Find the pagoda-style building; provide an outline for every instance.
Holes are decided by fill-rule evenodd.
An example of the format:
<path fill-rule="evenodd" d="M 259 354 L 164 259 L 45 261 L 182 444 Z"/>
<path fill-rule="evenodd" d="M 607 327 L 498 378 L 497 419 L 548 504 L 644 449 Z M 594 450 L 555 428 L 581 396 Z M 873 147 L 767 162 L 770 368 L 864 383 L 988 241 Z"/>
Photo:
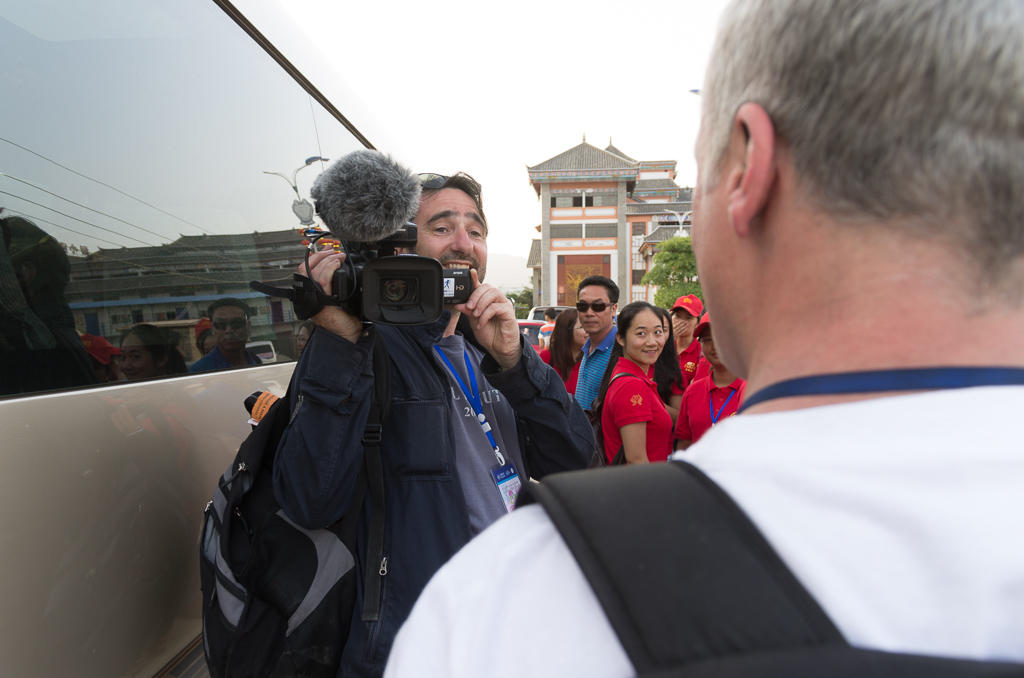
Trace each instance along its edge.
<path fill-rule="evenodd" d="M 620 306 L 636 300 L 653 301 L 654 289 L 639 282 L 650 267 L 658 243 L 678 233 L 689 235 L 690 189 L 675 184 L 676 161 L 638 161 L 620 151 L 611 143 L 603 150 L 588 144 L 585 138 L 581 144 L 537 165 L 528 168 L 529 178 L 542 204 L 541 239 L 534 242 L 527 265 L 534 269 L 535 305 L 574 306 L 578 283 L 589 275 L 600 274 L 615 280 L 620 289 Z"/>

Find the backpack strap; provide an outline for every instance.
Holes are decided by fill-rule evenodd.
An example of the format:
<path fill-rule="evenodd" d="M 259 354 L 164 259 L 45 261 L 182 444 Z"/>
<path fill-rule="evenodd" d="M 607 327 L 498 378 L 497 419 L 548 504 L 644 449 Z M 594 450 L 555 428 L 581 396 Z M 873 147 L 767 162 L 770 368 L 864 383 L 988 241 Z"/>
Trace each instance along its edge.
<path fill-rule="evenodd" d="M 370 408 L 362 439 L 364 455 L 363 469 L 371 501 L 370 530 L 368 536 L 365 568 L 363 605 L 361 617 L 363 621 L 378 621 L 380 613 L 380 595 L 383 577 L 386 573 L 386 563 L 383 557 L 383 545 L 386 509 L 385 505 L 383 472 L 380 448 L 383 426 L 386 421 L 390 405 L 390 360 L 385 344 L 379 337 L 374 343 L 372 356 L 375 382 Z"/>
<path fill-rule="evenodd" d="M 981 661 L 868 650 L 849 646 L 820 606 L 793 575 L 741 508 L 700 470 L 685 461 L 552 475 L 526 486 L 522 504 L 540 501 L 581 567 L 640 677 L 739 678 L 782 676 L 789 678 L 862 678 L 866 676 L 912 678 L 1023 678 L 1024 664 Z"/>
<path fill-rule="evenodd" d="M 526 491 L 542 504 L 584 572 L 638 674 L 643 675 L 727 655 L 767 651 L 796 646 L 845 646 L 845 641 L 822 609 L 800 584 L 738 506 L 698 469 L 687 463 L 672 463 L 622 467 L 549 476 L 541 484 L 530 484 Z"/>

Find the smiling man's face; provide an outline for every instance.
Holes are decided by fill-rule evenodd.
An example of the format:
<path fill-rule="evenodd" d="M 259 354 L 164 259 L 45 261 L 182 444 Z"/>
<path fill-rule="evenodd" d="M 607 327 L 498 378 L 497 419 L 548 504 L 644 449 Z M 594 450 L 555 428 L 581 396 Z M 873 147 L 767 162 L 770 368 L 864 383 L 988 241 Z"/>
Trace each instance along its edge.
<path fill-rule="evenodd" d="M 414 253 L 418 255 L 435 258 L 446 268 L 476 268 L 480 281 L 484 281 L 487 259 L 486 226 L 471 197 L 460 189 L 447 188 L 424 195 L 415 222 L 418 227 L 418 238 Z"/>

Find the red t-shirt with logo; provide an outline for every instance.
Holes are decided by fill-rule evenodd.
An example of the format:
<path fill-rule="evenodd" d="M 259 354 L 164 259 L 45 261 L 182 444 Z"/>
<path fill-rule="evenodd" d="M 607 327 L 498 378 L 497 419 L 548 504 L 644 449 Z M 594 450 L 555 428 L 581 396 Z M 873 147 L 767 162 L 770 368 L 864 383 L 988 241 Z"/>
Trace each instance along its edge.
<path fill-rule="evenodd" d="M 695 381 L 685 391 L 675 429 L 675 439 L 695 442 L 712 427 L 712 415 L 717 423 L 735 414 L 741 403 L 746 383 L 744 379 L 737 379 L 727 386 L 717 387 L 714 382 L 711 374 Z"/>
<path fill-rule="evenodd" d="M 613 375 L 624 372 L 634 376 L 621 377 L 612 382 L 604 399 L 601 422 L 606 454 L 610 463 L 622 446 L 621 427 L 633 423 L 646 422 L 646 449 L 648 458 L 651 462 L 666 461 L 672 450 L 672 421 L 658 393 L 656 384 L 641 368 L 626 357 L 619 357 Z"/>
<path fill-rule="evenodd" d="M 683 381 L 682 387 L 684 391 L 697 377 L 695 376 L 699 366 L 702 362 L 706 362 L 702 355 L 699 341 L 695 338 L 687 348 L 678 354 Z"/>

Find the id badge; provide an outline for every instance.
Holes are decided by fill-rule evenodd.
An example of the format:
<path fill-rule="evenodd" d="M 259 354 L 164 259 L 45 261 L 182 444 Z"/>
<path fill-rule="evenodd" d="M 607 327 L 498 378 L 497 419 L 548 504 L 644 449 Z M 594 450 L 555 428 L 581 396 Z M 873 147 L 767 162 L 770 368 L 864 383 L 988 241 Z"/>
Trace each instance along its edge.
<path fill-rule="evenodd" d="M 503 466 L 492 468 L 491 472 L 499 494 L 505 507 L 506 513 L 511 513 L 515 508 L 518 497 L 522 484 L 513 464 L 510 463 Z"/>

